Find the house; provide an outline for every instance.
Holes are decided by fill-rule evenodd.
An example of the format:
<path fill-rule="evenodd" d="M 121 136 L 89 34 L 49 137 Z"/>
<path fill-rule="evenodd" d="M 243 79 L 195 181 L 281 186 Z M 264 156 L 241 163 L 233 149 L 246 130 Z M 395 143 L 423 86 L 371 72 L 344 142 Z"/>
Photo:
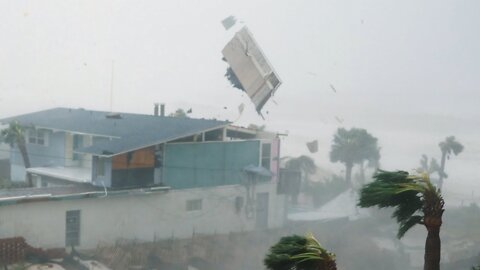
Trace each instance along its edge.
<path fill-rule="evenodd" d="M 113 113 L 81 109 L 56 108 L 17 116 L 0 120 L 4 124 L 16 121 L 24 128 L 31 167 L 25 170 L 22 158 L 17 148 L 13 147 L 10 152 L 11 176 L 13 181 L 24 181 L 26 172 L 33 176 L 36 187 L 17 190 L 4 190 L 0 192 L 0 215 L 4 221 L 0 225 L 0 237 L 22 236 L 33 245 L 52 247 L 76 245 L 82 248 L 93 248 L 100 242 L 112 243 L 119 238 L 129 238 L 151 242 L 154 238 L 187 237 L 195 233 L 220 233 L 277 227 L 282 225 L 285 217 L 285 198 L 276 192 L 280 143 L 276 134 L 234 126 L 224 121 L 173 117 L 124 113 Z"/>

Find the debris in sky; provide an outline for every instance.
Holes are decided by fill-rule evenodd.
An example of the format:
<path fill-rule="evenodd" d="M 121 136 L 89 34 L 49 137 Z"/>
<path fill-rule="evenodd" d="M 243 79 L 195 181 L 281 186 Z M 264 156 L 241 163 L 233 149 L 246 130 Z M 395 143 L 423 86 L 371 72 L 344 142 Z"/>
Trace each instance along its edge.
<path fill-rule="evenodd" d="M 222 24 L 226 31 L 227 30 L 228 30 L 236 24 L 237 19 L 233 16 L 230 16 L 226 17 L 223 21 L 222 19 Z"/>
<path fill-rule="evenodd" d="M 361 23 L 362 24 L 364 24 L 364 20 L 362 18 Z"/>
<path fill-rule="evenodd" d="M 225 106 L 222 108 L 227 109 L 229 109 Z"/>
<path fill-rule="evenodd" d="M 330 85 L 330 89 L 331 87 L 332 91 L 336 93 L 337 92 L 335 88 L 331 83 Z"/>
<path fill-rule="evenodd" d="M 341 124 L 342 122 L 343 124 L 344 119 L 341 118 L 337 116 L 335 116 L 335 118 L 337 121 L 338 122 Z"/>
<path fill-rule="evenodd" d="M 311 71 L 308 72 L 306 73 L 312 76 L 317 76 L 317 74 L 313 72 L 309 72 Z"/>
<path fill-rule="evenodd" d="M 247 27 L 243 27 L 240 31 L 238 31 L 230 41 L 226 45 L 222 51 L 224 57 L 229 65 L 226 76 L 233 86 L 242 90 L 247 94 L 255 105 L 257 113 L 262 116 L 261 109 L 275 92 L 281 84 L 279 77 L 251 34 Z"/>
<path fill-rule="evenodd" d="M 318 140 L 315 140 L 311 142 L 307 142 L 306 145 L 310 153 L 316 153 L 318 150 Z"/>

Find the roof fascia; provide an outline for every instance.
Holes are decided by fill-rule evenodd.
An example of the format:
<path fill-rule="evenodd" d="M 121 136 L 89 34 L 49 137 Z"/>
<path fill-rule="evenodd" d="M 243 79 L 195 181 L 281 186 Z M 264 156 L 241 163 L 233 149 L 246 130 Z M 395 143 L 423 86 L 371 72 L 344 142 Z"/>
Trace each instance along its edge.
<path fill-rule="evenodd" d="M 190 133 L 186 135 L 171 138 L 166 140 L 160 141 L 156 141 L 155 143 L 151 143 L 147 145 L 144 145 L 130 149 L 110 155 L 98 155 L 90 153 L 82 153 L 85 154 L 91 154 L 95 156 L 101 157 L 110 158 L 114 156 L 121 155 L 130 152 L 142 149 L 156 145 L 164 143 L 168 143 L 169 141 L 173 141 L 179 139 L 195 135 L 195 134 L 207 132 L 215 130 L 220 128 L 224 128 L 229 125 L 231 124 L 229 122 L 224 124 L 217 126 L 213 128 L 203 130 L 198 132 Z"/>

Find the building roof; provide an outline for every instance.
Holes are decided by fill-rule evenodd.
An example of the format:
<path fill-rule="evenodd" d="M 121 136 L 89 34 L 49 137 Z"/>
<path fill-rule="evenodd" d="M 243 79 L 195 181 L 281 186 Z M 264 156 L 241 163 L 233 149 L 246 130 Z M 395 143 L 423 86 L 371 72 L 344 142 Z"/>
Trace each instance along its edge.
<path fill-rule="evenodd" d="M 126 113 L 112 114 L 108 112 L 87 110 L 83 109 L 54 108 L 46 110 L 2 119 L 0 119 L 0 123 L 8 123 L 13 121 L 17 121 L 23 126 L 30 126 L 58 131 L 68 131 L 81 134 L 87 134 L 110 138 L 101 142 L 97 142 L 90 147 L 78 150 L 80 152 L 106 156 L 111 156 L 122 153 L 177 139 L 186 137 L 222 127 L 227 126 L 230 122 L 213 120 L 147 115 Z"/>
<path fill-rule="evenodd" d="M 34 202 L 47 201 L 56 201 L 76 199 L 101 198 L 112 196 L 134 196 L 147 195 L 155 193 L 162 193 L 170 191 L 170 187 L 166 186 L 160 186 L 154 187 L 133 189 L 117 190 L 108 190 L 104 188 L 96 187 L 86 184 L 77 185 L 52 187 L 5 189 L 0 189 L 0 206 L 5 205 Z"/>

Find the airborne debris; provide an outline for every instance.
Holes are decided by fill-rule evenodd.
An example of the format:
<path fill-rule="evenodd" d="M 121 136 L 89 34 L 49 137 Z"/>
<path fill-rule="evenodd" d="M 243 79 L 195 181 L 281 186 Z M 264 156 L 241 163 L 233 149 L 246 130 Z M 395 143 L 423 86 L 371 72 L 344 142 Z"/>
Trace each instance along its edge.
<path fill-rule="evenodd" d="M 338 122 L 341 124 L 342 122 L 343 124 L 344 119 L 337 116 L 335 116 L 335 118 L 337 121 Z"/>
<path fill-rule="evenodd" d="M 318 140 L 315 140 L 311 142 L 307 142 L 306 145 L 310 153 L 316 153 L 318 150 Z"/>
<path fill-rule="evenodd" d="M 330 89 L 331 87 L 332 91 L 336 93 L 337 92 L 335 88 L 331 83 L 330 85 Z"/>
<path fill-rule="evenodd" d="M 261 109 L 275 92 L 281 84 L 279 77 L 251 34 L 247 27 L 244 27 L 234 35 L 234 36 L 227 44 L 222 51 L 222 53 L 229 66 L 225 75 L 233 86 L 246 92 L 255 105 L 257 113 L 261 115 Z"/>
<path fill-rule="evenodd" d="M 237 19 L 233 16 L 230 16 L 226 17 L 223 21 L 222 19 L 222 24 L 226 31 L 227 30 L 228 30 L 236 24 Z"/>

